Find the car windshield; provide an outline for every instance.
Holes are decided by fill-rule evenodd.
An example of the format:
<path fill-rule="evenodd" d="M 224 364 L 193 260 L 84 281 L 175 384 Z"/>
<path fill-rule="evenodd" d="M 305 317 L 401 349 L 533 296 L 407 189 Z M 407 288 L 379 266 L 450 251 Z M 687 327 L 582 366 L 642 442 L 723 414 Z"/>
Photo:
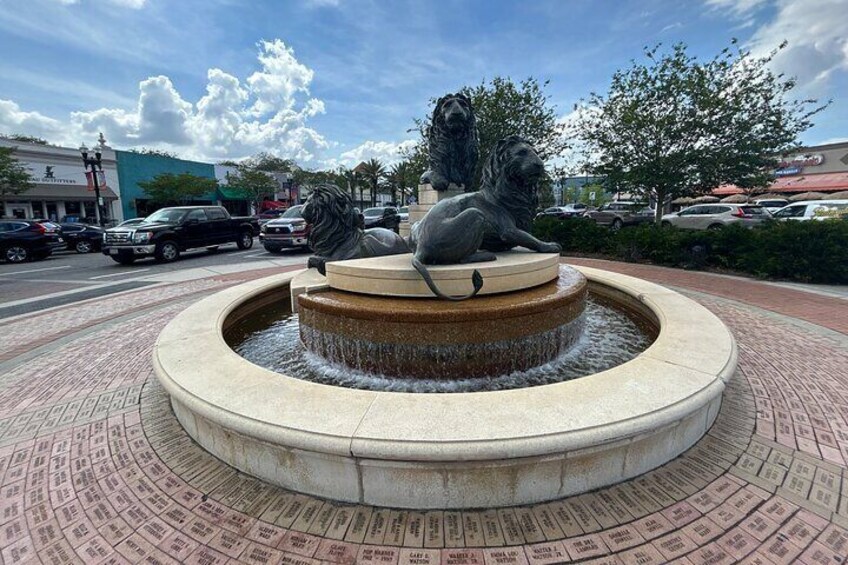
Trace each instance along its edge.
<path fill-rule="evenodd" d="M 144 223 L 178 223 L 186 215 L 187 211 L 179 209 L 162 209 L 145 218 Z"/>
<path fill-rule="evenodd" d="M 280 217 L 283 218 L 302 218 L 302 210 L 303 206 L 299 205 L 298 206 L 294 206 L 285 211 Z"/>
<path fill-rule="evenodd" d="M 378 217 L 383 215 L 383 210 L 385 209 L 377 207 L 379 208 L 369 208 L 364 210 L 363 215 L 367 217 Z"/>

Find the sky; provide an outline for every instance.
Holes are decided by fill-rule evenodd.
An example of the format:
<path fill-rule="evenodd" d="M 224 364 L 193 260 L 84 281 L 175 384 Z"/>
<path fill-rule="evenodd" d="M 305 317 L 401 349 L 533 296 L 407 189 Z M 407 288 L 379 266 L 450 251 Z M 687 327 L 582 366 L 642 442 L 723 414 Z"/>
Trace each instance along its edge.
<path fill-rule="evenodd" d="M 698 58 L 710 59 L 735 38 L 754 53 L 765 53 L 787 40 L 789 45 L 772 61 L 774 71 L 798 78 L 795 97 L 833 101 L 800 140 L 808 145 L 848 140 L 848 0 L 482 0 L 476 1 L 370 0 L 0 0 L 0 97 L 0 133 L 34 135 L 63 146 L 93 145 L 101 131 L 114 149 L 153 147 L 207 162 L 242 158 L 263 151 L 291 159 L 308 168 L 351 166 L 373 157 L 390 163 L 398 159 L 398 149 L 414 143 L 413 119 L 431 113 L 430 99 L 497 76 L 550 81 L 545 92 L 565 120 L 576 103 L 593 91 L 605 94 L 614 71 L 642 58 L 643 47 L 684 42 Z"/>

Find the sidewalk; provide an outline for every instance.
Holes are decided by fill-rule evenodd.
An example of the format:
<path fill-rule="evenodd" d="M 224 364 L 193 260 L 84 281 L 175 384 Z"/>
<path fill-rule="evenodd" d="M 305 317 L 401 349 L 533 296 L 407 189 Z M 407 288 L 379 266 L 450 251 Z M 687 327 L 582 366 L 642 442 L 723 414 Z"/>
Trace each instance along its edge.
<path fill-rule="evenodd" d="M 726 389 L 719 418 L 708 434 L 681 457 L 636 479 L 595 492 L 535 506 L 455 512 L 415 512 L 335 503 L 282 490 L 229 468 L 192 442 L 174 418 L 166 395 L 155 379 L 150 362 L 151 348 L 159 332 L 176 313 L 195 300 L 227 286 L 297 266 L 185 274 L 121 294 L 0 321 L 0 554 L 4 563 L 338 563 L 450 563 L 454 565 L 551 563 L 581 560 L 588 563 L 769 563 L 844 564 L 848 543 L 848 304 L 840 297 L 749 280 L 648 266 L 580 259 L 567 261 L 630 274 L 678 288 L 717 314 L 732 330 L 739 344 L 739 370 Z"/>

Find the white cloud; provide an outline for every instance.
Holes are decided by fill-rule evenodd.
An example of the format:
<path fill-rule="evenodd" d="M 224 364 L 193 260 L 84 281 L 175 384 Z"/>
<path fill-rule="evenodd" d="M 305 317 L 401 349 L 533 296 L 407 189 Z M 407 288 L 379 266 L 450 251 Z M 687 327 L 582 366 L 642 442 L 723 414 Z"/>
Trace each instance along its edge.
<path fill-rule="evenodd" d="M 747 24 L 753 24 L 752 15 L 767 4 L 773 4 L 776 12 L 772 19 L 760 25 L 754 32 L 748 45 L 756 55 L 765 55 L 784 41 L 788 41 L 788 47 L 778 53 L 773 62 L 773 69 L 791 77 L 796 77 L 803 93 L 819 97 L 825 91 L 824 86 L 834 73 L 848 70 L 848 18 L 845 0 L 706 0 L 706 4 L 716 10 L 727 10 L 733 18 L 745 20 Z"/>
<path fill-rule="evenodd" d="M 397 143 L 391 142 L 368 140 L 353 149 L 343 152 L 337 160 L 333 160 L 331 164 L 336 165 L 344 165 L 350 167 L 355 166 L 361 162 L 366 161 L 372 158 L 380 160 L 383 164 L 389 166 L 402 160 L 401 151 L 409 149 L 415 146 L 416 140 L 405 140 Z"/>
<path fill-rule="evenodd" d="M 35 112 L 22 111 L 18 104 L 13 101 L 0 99 L 0 132 L 8 134 L 17 133 L 36 136 L 52 140 L 63 131 L 63 124 L 59 121 Z"/>
<path fill-rule="evenodd" d="M 322 135 L 308 126 L 308 120 L 325 111 L 323 100 L 309 97 L 309 87 L 315 73 L 296 59 L 293 51 L 280 40 L 259 43 L 260 70 L 250 75 L 243 84 L 237 77 L 215 67 L 207 72 L 206 93 L 194 104 L 185 100 L 167 76 L 151 77 L 140 82 L 138 99 L 135 108 L 105 108 L 73 112 L 66 123 L 32 112 L 25 112 L 13 101 L 0 101 L 0 131 L 38 135 L 58 144 L 76 144 L 83 140 L 93 140 L 101 131 L 115 148 L 143 146 L 171 150 L 185 157 L 209 160 L 245 157 L 263 150 L 304 163 L 318 164 L 329 145 Z"/>
<path fill-rule="evenodd" d="M 834 72 L 848 70 L 848 14 L 844 0 L 778 0 L 777 13 L 774 19 L 757 29 L 751 40 L 752 49 L 758 53 L 764 53 L 774 48 L 784 40 L 788 40 L 788 46 L 775 57 L 774 64 L 776 70 L 798 78 L 799 85 L 811 88 L 814 92 L 826 82 Z"/>
<path fill-rule="evenodd" d="M 725 10 L 729 11 L 736 17 L 743 18 L 748 16 L 752 13 L 766 4 L 767 0 L 706 0 L 706 5 L 716 10 Z"/>

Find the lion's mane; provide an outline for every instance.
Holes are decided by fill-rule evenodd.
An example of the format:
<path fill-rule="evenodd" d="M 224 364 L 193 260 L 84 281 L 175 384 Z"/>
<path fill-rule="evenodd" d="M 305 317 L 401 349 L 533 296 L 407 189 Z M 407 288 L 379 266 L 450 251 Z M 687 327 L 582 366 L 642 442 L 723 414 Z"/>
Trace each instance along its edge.
<path fill-rule="evenodd" d="M 476 167 L 479 155 L 479 142 L 475 115 L 468 97 L 460 93 L 445 95 L 439 99 L 433 112 L 428 134 L 429 169 L 439 173 L 450 182 L 457 184 L 464 184 L 466 191 L 471 191 Z M 463 100 L 468 106 L 469 117 L 462 132 L 456 133 L 451 132 L 444 120 L 443 108 L 445 103 L 455 98 Z"/>
<path fill-rule="evenodd" d="M 528 141 L 516 135 L 512 135 L 500 140 L 490 154 L 483 168 L 480 191 L 489 194 L 512 215 L 518 228 L 524 231 L 531 231 L 533 214 L 538 204 L 538 183 L 528 185 L 521 182 L 516 171 L 517 167 L 516 158 L 511 153 L 511 149 L 520 143 L 531 145 Z"/>
<path fill-rule="evenodd" d="M 327 183 L 315 186 L 307 200 L 303 214 L 305 218 L 313 224 L 309 237 L 309 245 L 316 254 L 325 257 L 331 257 L 341 245 L 357 244 L 363 235 L 358 224 L 358 215 L 348 194 L 336 185 Z"/>

